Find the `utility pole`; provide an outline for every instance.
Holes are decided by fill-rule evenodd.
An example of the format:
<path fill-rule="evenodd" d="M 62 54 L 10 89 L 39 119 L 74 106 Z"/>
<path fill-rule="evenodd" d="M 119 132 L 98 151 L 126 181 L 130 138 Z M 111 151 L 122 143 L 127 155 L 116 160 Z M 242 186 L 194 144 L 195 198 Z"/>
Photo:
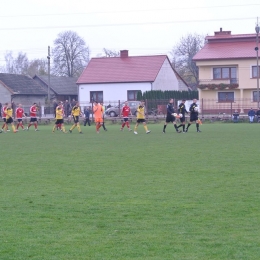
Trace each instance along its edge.
<path fill-rule="evenodd" d="M 48 46 L 48 57 L 47 55 L 48 63 L 48 103 L 50 106 L 50 46 Z"/>
<path fill-rule="evenodd" d="M 257 63 L 257 104 L 259 110 L 259 57 L 258 53 L 259 47 L 259 32 L 258 17 L 257 18 L 257 23 L 255 28 L 256 34 L 256 46 L 255 51 L 256 49 Z"/>

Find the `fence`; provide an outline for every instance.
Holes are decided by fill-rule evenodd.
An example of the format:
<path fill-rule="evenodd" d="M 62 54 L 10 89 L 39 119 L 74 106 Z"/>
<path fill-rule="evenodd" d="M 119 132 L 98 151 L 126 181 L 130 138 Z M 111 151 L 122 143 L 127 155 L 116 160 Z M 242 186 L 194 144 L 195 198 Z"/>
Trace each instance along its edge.
<path fill-rule="evenodd" d="M 216 99 L 199 99 L 198 102 L 200 114 L 202 116 L 220 115 L 225 114 L 231 116 L 236 109 L 240 114 L 246 114 L 252 108 L 257 111 L 257 102 L 255 102 L 251 99 L 237 99 L 230 101 L 220 102 Z M 169 100 L 161 99 L 146 99 L 145 102 L 146 104 L 147 114 L 153 116 L 160 116 L 165 117 L 166 113 L 166 106 Z M 38 106 L 38 117 L 49 118 L 54 117 L 54 109 L 53 105 L 43 105 L 39 103 Z M 120 112 L 125 102 L 119 100 L 113 101 L 104 101 L 104 105 L 106 108 L 111 107 L 116 107 Z M 90 101 L 80 103 L 82 112 L 86 106 L 91 113 L 93 105 Z M 24 104 L 23 107 L 26 115 L 29 116 L 29 111 L 32 104 Z M 173 104 L 176 111 L 178 108 L 178 104 L 182 101 L 174 99 L 174 103 Z M 186 101 L 186 109 L 189 110 L 189 105 L 192 101 Z M 67 117 L 70 113 L 70 111 L 66 111 Z M 14 103 L 13 108 L 14 112 L 16 107 Z"/>

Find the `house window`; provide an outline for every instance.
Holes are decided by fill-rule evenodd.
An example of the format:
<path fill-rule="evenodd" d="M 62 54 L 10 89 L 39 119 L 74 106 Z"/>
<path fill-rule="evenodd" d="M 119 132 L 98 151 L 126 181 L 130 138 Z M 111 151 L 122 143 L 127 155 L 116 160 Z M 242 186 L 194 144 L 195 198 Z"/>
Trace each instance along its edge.
<path fill-rule="evenodd" d="M 252 66 L 252 76 L 253 78 L 257 78 L 258 74 L 257 76 L 257 66 Z M 259 72 L 259 78 L 260 76 L 260 66 L 258 66 Z"/>
<path fill-rule="evenodd" d="M 96 101 L 100 103 L 101 102 L 103 102 L 103 91 L 91 91 L 90 94 L 90 102 Z"/>
<path fill-rule="evenodd" d="M 258 101 L 257 98 L 257 91 L 253 91 L 253 102 L 257 102 Z M 259 93 L 259 101 L 260 99 L 260 91 Z"/>
<path fill-rule="evenodd" d="M 234 101 L 234 92 L 218 92 L 218 102 L 229 102 Z"/>
<path fill-rule="evenodd" d="M 237 71 L 236 67 L 221 67 L 217 68 L 213 68 L 213 79 L 229 79 L 233 80 L 237 78 Z M 234 83 L 236 82 L 232 82 Z"/>
<path fill-rule="evenodd" d="M 128 90 L 127 93 L 127 100 L 132 101 L 138 100 L 137 99 L 137 93 L 141 90 Z"/>

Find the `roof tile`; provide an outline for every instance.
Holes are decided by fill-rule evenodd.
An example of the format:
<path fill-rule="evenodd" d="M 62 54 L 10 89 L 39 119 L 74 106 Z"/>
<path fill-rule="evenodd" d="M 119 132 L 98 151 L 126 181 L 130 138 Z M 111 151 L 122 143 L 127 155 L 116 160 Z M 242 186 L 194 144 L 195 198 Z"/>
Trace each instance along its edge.
<path fill-rule="evenodd" d="M 37 95 L 44 95 L 48 94 L 46 92 L 36 81 L 29 77 L 24 75 L 13 74 L 5 73 L 0 73 L 0 80 L 9 88 L 16 94 L 20 94 Z"/>
<path fill-rule="evenodd" d="M 119 57 L 99 58 L 92 58 L 88 65 L 83 72 L 79 78 L 77 82 L 78 84 L 91 83 L 99 83 L 134 82 L 152 82 L 156 79 L 157 75 L 161 68 L 164 62 L 167 57 L 166 55 L 157 55 L 155 56 L 136 56 L 124 58 Z"/>

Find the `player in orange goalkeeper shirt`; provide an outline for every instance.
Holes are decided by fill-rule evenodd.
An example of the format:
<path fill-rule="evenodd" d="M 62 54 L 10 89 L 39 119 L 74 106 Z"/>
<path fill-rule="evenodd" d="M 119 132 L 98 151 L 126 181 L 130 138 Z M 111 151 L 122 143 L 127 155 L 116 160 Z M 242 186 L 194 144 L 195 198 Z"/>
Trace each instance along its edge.
<path fill-rule="evenodd" d="M 93 111 L 95 119 L 96 128 L 96 132 L 99 133 L 99 130 L 100 128 L 103 124 L 103 107 L 95 101 L 94 102 Z"/>

